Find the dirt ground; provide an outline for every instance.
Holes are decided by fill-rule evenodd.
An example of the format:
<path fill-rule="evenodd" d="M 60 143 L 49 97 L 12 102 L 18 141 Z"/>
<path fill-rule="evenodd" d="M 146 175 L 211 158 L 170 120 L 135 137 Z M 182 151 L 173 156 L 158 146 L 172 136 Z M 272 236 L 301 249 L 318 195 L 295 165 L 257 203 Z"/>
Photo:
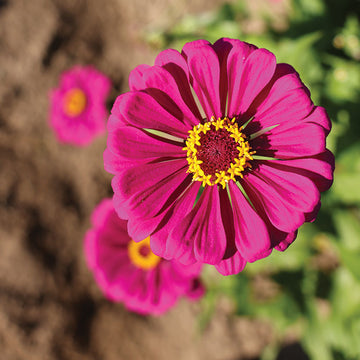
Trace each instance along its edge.
<path fill-rule="evenodd" d="M 148 29 L 170 25 L 187 13 L 194 13 L 214 9 L 223 0 L 149 0 L 76 1 L 72 0 L 0 0 L 0 278 L 0 360 L 60 360 L 183 359 L 190 360 L 205 359 L 228 360 L 255 359 L 272 337 L 269 325 L 250 319 L 233 319 L 226 307 L 220 304 L 208 327 L 203 332 L 198 329 L 198 317 L 201 311 L 200 305 L 183 301 L 162 318 L 142 317 L 126 311 L 121 304 L 110 303 L 102 296 L 85 264 L 82 250 L 84 233 L 90 226 L 89 217 L 94 207 L 104 197 L 111 196 L 110 177 L 103 169 L 102 155 L 106 142 L 105 135 L 84 149 L 59 144 L 47 124 L 48 108 L 48 91 L 57 85 L 59 73 L 76 64 L 92 64 L 111 78 L 113 82 L 109 106 L 119 93 L 127 90 L 127 78 L 130 70 L 139 63 L 152 63 L 156 54 L 143 40 L 143 35 Z"/>

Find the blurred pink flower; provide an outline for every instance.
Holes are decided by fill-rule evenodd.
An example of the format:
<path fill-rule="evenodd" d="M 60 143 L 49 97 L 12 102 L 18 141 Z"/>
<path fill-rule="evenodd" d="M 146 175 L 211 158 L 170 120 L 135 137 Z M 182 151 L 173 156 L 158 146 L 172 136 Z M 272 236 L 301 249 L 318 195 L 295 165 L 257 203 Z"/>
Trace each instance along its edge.
<path fill-rule="evenodd" d="M 172 49 L 162 51 L 155 60 L 155 66 L 140 65 L 131 72 L 129 80 L 130 92 L 120 95 L 115 101 L 108 123 L 108 141 L 104 156 L 105 169 L 113 175 L 114 207 L 120 217 L 128 220 L 128 232 L 136 242 L 150 234 L 152 251 L 163 258 L 176 259 L 187 265 L 197 261 L 214 265 L 224 275 L 237 273 L 243 269 L 245 264 L 268 256 L 274 248 L 283 252 L 294 240 L 299 227 L 306 221 L 314 221 L 320 206 L 320 192 L 328 189 L 333 183 L 334 157 L 326 148 L 326 138 L 332 125 L 324 108 L 315 106 L 311 100 L 310 93 L 295 70 L 289 64 L 277 64 L 275 56 L 269 51 L 238 40 L 222 38 L 212 44 L 204 40 L 187 43 L 180 53 Z"/>
<path fill-rule="evenodd" d="M 104 75 L 91 66 L 80 67 L 76 66 L 71 69 L 62 73 L 59 86 L 50 92 L 50 124 L 54 130 L 58 140 L 63 143 L 69 143 L 74 145 L 83 146 L 87 145 L 96 137 L 104 133 L 106 128 L 105 124 L 108 113 L 106 109 L 106 98 L 109 92 L 111 84 L 110 80 Z"/>
<path fill-rule="evenodd" d="M 123 303 L 130 310 L 142 314 L 148 314 L 159 315 L 173 307 L 179 298 L 184 295 L 195 300 L 203 295 L 204 289 L 198 277 L 201 270 L 201 263 L 185 266 L 175 261 L 169 261 L 162 259 L 151 252 L 149 237 L 140 242 L 134 242 L 129 236 L 126 229 L 127 222 L 119 218 L 114 210 L 111 199 L 104 199 L 94 210 L 92 216 L 92 227 L 85 236 L 85 254 L 88 266 L 92 271 L 96 281 L 106 296 L 111 300 Z"/>

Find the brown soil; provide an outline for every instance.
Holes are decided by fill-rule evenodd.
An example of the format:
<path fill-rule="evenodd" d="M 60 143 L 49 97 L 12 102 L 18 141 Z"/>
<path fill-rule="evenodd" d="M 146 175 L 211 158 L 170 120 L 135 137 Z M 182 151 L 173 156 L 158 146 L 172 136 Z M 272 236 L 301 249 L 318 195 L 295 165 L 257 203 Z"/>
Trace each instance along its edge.
<path fill-rule="evenodd" d="M 156 53 L 142 40 L 142 36 L 148 29 L 170 25 L 187 13 L 214 9 L 222 0 L 171 0 L 130 0 L 84 1 L 64 0 L 0 0 L 0 245 L 0 347 L 2 360 L 63 360 L 92 359 L 96 360 L 143 359 L 209 359 L 230 360 L 255 358 L 270 340 L 269 327 L 257 321 L 231 318 L 223 305 L 219 307 L 205 331 L 199 331 L 198 320 L 202 305 L 181 301 L 178 306 L 161 318 L 141 317 L 125 311 L 122 305 L 110 303 L 103 298 L 85 264 L 82 249 L 83 236 L 89 225 L 89 217 L 93 208 L 103 198 L 111 195 L 110 176 L 103 170 L 102 155 L 106 142 L 105 136 L 84 149 L 60 145 L 47 125 L 48 101 L 48 90 L 57 85 L 58 77 L 62 71 L 76 64 L 92 64 L 112 78 L 113 85 L 109 107 L 118 93 L 127 90 L 127 75 L 136 64 L 153 62 Z"/>

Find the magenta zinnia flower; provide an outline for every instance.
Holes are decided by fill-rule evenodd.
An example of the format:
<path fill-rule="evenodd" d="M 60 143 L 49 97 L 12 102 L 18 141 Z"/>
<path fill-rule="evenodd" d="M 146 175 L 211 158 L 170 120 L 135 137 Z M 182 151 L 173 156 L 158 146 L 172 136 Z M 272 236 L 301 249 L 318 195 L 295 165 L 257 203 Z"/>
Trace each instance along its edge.
<path fill-rule="evenodd" d="M 76 66 L 61 75 L 60 83 L 59 87 L 51 91 L 50 96 L 50 124 L 54 130 L 57 137 L 60 142 L 83 146 L 88 144 L 96 137 L 104 133 L 106 129 L 105 121 L 108 113 L 106 109 L 106 98 L 109 92 L 111 84 L 109 79 L 91 66 L 82 67 Z"/>
<path fill-rule="evenodd" d="M 181 53 L 171 49 L 161 52 L 155 60 L 155 66 L 142 65 L 133 70 L 129 78 L 130 92 L 117 97 L 108 124 L 108 142 L 104 157 L 106 170 L 113 174 L 114 206 L 120 217 L 128 220 L 128 232 L 135 241 L 141 240 L 145 234 L 151 234 L 151 249 L 158 255 L 168 259 L 175 258 L 186 264 L 197 261 L 215 265 L 223 275 L 241 272 L 246 263 L 268 256 L 273 248 L 283 251 L 295 238 L 299 227 L 306 221 L 314 221 L 320 206 L 320 192 L 328 189 L 332 182 L 334 163 L 332 154 L 326 149 L 325 140 L 330 130 L 331 124 L 324 108 L 315 106 L 310 99 L 310 93 L 292 67 L 286 64 L 277 64 L 275 56 L 270 52 L 238 40 L 221 39 L 213 44 L 203 40 L 187 43 Z"/>
<path fill-rule="evenodd" d="M 95 209 L 92 215 L 92 229 L 88 231 L 85 237 L 85 253 L 88 266 L 93 272 L 98 285 L 110 300 L 123 302 L 128 309 L 143 314 L 161 314 L 170 309 L 180 297 L 185 295 L 192 299 L 198 299 L 203 295 L 204 289 L 198 277 L 201 269 L 201 264 L 197 263 L 189 266 L 185 266 L 174 260 L 170 261 L 162 259 L 154 254 L 150 249 L 150 242 L 149 237 L 140 242 L 132 241 L 127 232 L 127 222 L 117 216 L 110 199 L 104 199 Z"/>

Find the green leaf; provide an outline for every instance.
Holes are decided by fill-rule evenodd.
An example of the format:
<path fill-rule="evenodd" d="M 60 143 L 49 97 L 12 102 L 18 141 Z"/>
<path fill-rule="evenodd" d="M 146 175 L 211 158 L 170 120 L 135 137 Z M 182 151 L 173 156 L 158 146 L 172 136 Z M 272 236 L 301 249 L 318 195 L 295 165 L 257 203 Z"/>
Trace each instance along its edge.
<path fill-rule="evenodd" d="M 332 187 L 332 194 L 334 195 L 343 202 L 347 204 L 360 204 L 360 174 L 355 174 L 351 172 L 347 172 L 343 173 L 335 173 L 335 180 Z"/>
<path fill-rule="evenodd" d="M 350 251 L 360 252 L 360 221 L 355 210 L 340 209 L 333 212 L 334 224 L 339 235 L 340 242 L 337 246 L 342 247 Z"/>
<path fill-rule="evenodd" d="M 360 142 L 358 142 L 353 145 L 349 147 L 345 150 L 338 156 L 337 155 L 336 170 L 339 172 L 355 172 L 360 174 Z M 348 123 L 347 123 L 346 119 L 343 119 L 344 124 L 342 125 L 347 128 L 344 130 L 347 130 L 350 124 Z"/>
<path fill-rule="evenodd" d="M 339 246 L 339 250 L 340 256 L 342 263 L 353 275 L 357 280 L 360 284 L 360 265 L 359 267 L 360 261 L 360 252 L 357 252 L 351 251 L 342 246 Z"/>
<path fill-rule="evenodd" d="M 355 317 L 359 318 L 360 300 L 360 284 L 355 277 L 351 271 L 346 267 L 341 267 L 334 273 L 333 282 L 333 289 L 331 294 L 330 299 L 332 306 L 332 311 L 331 316 L 335 321 L 339 321 L 343 322 L 346 318 L 351 319 Z"/>
<path fill-rule="evenodd" d="M 326 56 L 325 59 L 327 63 L 331 66 L 332 70 L 327 72 L 325 83 L 325 93 L 335 102 L 339 103 L 345 101 L 358 102 L 360 91 L 360 66 L 358 62 L 351 61 L 333 56 Z"/>

